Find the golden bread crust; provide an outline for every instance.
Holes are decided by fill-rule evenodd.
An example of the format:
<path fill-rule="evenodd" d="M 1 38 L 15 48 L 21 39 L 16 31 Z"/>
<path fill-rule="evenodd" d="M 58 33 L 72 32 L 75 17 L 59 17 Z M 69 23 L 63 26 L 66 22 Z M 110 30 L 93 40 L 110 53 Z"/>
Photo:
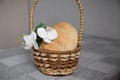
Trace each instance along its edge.
<path fill-rule="evenodd" d="M 52 43 L 48 43 L 42 42 L 41 47 L 43 49 L 48 50 L 61 51 L 72 50 L 76 48 L 78 38 L 78 34 L 75 28 L 70 24 L 66 22 L 62 22 L 58 23 L 52 27 L 57 31 L 58 36 L 54 41 L 53 39 Z"/>
<path fill-rule="evenodd" d="M 51 50 L 60 51 L 64 51 L 66 50 L 62 47 L 61 47 L 57 44 L 53 42 L 52 43 L 48 43 L 42 42 L 40 48 L 42 48 L 44 50 Z"/>

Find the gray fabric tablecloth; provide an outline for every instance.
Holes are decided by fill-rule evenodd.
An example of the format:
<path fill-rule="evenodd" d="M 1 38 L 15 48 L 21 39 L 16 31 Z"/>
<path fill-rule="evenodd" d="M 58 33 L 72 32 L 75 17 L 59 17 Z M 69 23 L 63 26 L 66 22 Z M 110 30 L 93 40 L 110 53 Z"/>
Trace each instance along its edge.
<path fill-rule="evenodd" d="M 33 52 L 30 50 L 24 50 L 23 48 L 19 47 L 8 49 L 0 49 L 0 80 L 120 80 L 120 41 L 116 40 L 110 40 L 94 38 L 86 38 L 88 39 L 83 39 L 81 53 L 79 62 L 78 67 L 73 74 L 66 76 L 49 76 L 42 74 L 44 73 L 39 72 L 39 71 L 35 64 L 34 66 Z"/>

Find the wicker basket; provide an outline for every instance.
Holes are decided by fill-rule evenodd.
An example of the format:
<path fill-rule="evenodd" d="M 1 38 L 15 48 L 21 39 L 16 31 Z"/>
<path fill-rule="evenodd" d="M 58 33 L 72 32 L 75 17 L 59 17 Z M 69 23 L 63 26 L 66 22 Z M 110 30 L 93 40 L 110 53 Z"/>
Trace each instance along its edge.
<path fill-rule="evenodd" d="M 83 9 L 81 5 L 80 0 L 76 0 L 77 3 L 80 11 L 80 29 L 78 37 L 78 41 L 76 49 L 69 51 L 52 51 L 48 50 L 46 51 L 41 49 L 37 50 L 36 51 L 33 47 L 34 55 L 33 55 L 35 63 L 38 66 L 39 70 L 43 72 L 44 74 L 51 75 L 66 75 L 70 74 L 76 69 L 78 62 L 80 54 L 81 44 L 82 37 L 83 27 L 84 18 L 83 13 Z M 34 0 L 31 11 L 30 18 L 30 30 L 32 33 L 33 29 L 33 20 L 34 12 L 36 5 L 38 1 L 39 0 Z"/>

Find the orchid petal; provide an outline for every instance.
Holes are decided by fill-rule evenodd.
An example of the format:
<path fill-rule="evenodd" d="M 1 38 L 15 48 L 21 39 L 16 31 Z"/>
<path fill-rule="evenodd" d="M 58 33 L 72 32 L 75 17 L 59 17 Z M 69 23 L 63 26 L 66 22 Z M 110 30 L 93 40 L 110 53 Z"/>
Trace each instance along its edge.
<path fill-rule="evenodd" d="M 51 30 L 47 32 L 47 37 L 52 40 L 57 38 L 57 34 L 56 30 Z"/>
<path fill-rule="evenodd" d="M 26 49 L 31 49 L 31 47 L 30 46 L 26 44 L 24 47 Z"/>
<path fill-rule="evenodd" d="M 37 36 L 35 32 L 31 32 L 30 36 L 35 40 L 36 40 Z"/>
<path fill-rule="evenodd" d="M 37 42 L 35 40 L 33 44 L 35 49 L 39 49 L 38 46 Z"/>
<path fill-rule="evenodd" d="M 38 46 L 36 42 L 36 37 L 37 37 L 35 32 L 33 32 L 29 35 L 27 35 L 22 38 L 25 40 L 25 44 L 24 48 L 27 49 L 31 49 L 34 45 L 35 49 L 38 49 Z"/>
<path fill-rule="evenodd" d="M 43 28 L 38 28 L 37 32 L 38 36 L 42 38 L 46 38 L 47 36 L 46 30 Z"/>
<path fill-rule="evenodd" d="M 44 38 L 43 40 L 48 43 L 51 43 L 51 40 L 47 38 Z"/>
<path fill-rule="evenodd" d="M 22 38 L 25 40 L 26 44 L 30 44 L 32 39 L 31 38 L 29 35 L 27 35 Z"/>

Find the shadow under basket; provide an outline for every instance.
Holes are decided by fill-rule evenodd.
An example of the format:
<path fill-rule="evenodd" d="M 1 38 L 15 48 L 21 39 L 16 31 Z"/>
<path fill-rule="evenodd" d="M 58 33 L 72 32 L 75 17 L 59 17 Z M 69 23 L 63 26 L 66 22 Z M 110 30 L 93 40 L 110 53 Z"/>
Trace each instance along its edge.
<path fill-rule="evenodd" d="M 78 40 L 76 49 L 69 51 L 58 51 L 42 50 L 43 49 L 36 50 L 33 48 L 34 55 L 33 55 L 35 63 L 38 67 L 40 71 L 41 71 L 45 74 L 50 75 L 68 75 L 72 73 L 73 73 L 73 72 L 76 68 L 79 60 L 81 45 L 82 38 L 83 26 L 84 18 L 82 4 L 81 6 L 80 0 L 76 0 L 77 3 L 80 11 L 80 29 L 78 35 Z M 37 3 L 38 1 L 39 0 L 34 0 L 31 11 L 30 18 L 30 30 L 31 32 L 34 31 L 33 22 L 34 11 Z"/>

